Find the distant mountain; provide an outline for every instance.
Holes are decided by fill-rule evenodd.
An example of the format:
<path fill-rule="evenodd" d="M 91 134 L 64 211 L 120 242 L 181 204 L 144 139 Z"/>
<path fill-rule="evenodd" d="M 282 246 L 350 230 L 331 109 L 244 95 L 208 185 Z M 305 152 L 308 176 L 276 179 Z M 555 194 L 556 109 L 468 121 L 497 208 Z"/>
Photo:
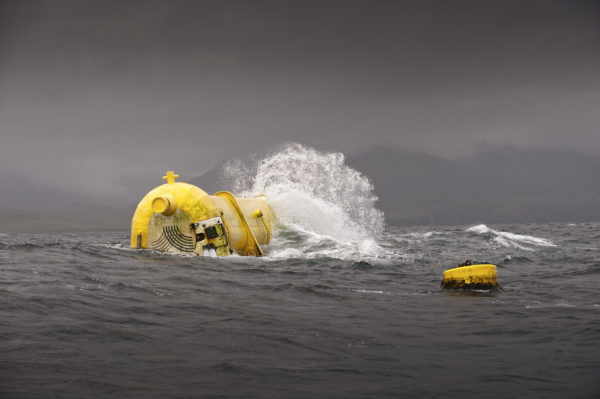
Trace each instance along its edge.
<path fill-rule="evenodd" d="M 122 209 L 120 210 L 92 205 L 84 204 L 77 204 L 63 211 L 55 213 L 44 213 L 30 212 L 17 209 L 4 207 L 0 212 L 0 233 L 45 232 L 76 231 L 121 230 L 129 229 L 133 212 L 128 209 Z"/>
<path fill-rule="evenodd" d="M 350 156 L 346 162 L 370 178 L 380 199 L 377 205 L 385 212 L 388 223 L 399 225 L 426 224 L 447 224 L 528 222 L 555 222 L 600 220 L 600 156 L 555 150 L 527 150 L 504 147 L 486 147 L 471 158 L 451 160 L 413 152 L 376 148 Z"/>
<path fill-rule="evenodd" d="M 600 220 L 600 156 L 557 150 L 530 150 L 505 147 L 483 147 L 472 157 L 461 159 L 447 159 L 421 153 L 383 148 L 375 148 L 348 156 L 346 160 L 349 165 L 369 177 L 379 198 L 377 205 L 385 213 L 387 222 L 393 225 L 413 225 L 489 223 L 579 222 L 583 221 Z M 231 189 L 222 175 L 223 163 L 190 181 L 210 194 L 217 191 Z"/>
<path fill-rule="evenodd" d="M 385 213 L 387 222 L 393 225 L 413 225 L 490 223 L 575 222 L 600 220 L 600 156 L 557 150 L 527 150 L 504 147 L 485 147 L 470 158 L 452 160 L 420 153 L 382 148 L 375 148 L 348 156 L 347 163 L 369 177 L 379 198 L 377 205 Z M 0 232 L 35 232 L 85 230 L 128 230 L 137 203 L 121 209 L 93 205 L 89 198 L 52 190 L 47 191 L 27 182 L 6 180 L 0 182 Z M 188 182 L 201 188 L 209 194 L 222 190 L 233 190 L 223 175 L 224 162 Z M 246 160 L 250 166 L 255 158 Z"/>
<path fill-rule="evenodd" d="M 134 208 L 116 209 L 96 204 L 101 200 L 88 194 L 61 190 L 50 185 L 42 185 L 36 184 L 24 178 L 13 176 L 9 173 L 0 176 L 0 233 L 15 232 L 48 232 L 82 230 L 116 230 L 129 229 Z"/>
<path fill-rule="evenodd" d="M 220 163 L 212 168 L 201 175 L 187 182 L 196 186 L 200 188 L 206 192 L 211 195 L 216 192 L 230 189 L 227 185 L 222 173 L 225 163 Z"/>
<path fill-rule="evenodd" d="M 251 171 L 255 170 L 259 161 L 268 155 L 271 152 L 266 150 L 255 154 L 245 154 L 236 156 L 221 163 L 216 165 L 201 175 L 186 182 L 195 185 L 211 195 L 219 191 L 235 191 L 232 180 L 233 176 L 227 177 L 224 169 L 229 165 L 236 169 L 245 170 L 252 174 Z M 276 151 L 272 149 L 271 151 Z"/>
<path fill-rule="evenodd" d="M 70 204 L 74 202 L 81 203 L 92 203 L 95 199 L 89 195 L 81 193 L 69 192 L 56 188 L 50 184 L 46 185 L 37 184 L 26 178 L 12 175 L 9 172 L 0 176 L 0 207 L 8 209 L 20 209 L 30 211 L 34 213 L 45 213 L 62 211 Z"/>

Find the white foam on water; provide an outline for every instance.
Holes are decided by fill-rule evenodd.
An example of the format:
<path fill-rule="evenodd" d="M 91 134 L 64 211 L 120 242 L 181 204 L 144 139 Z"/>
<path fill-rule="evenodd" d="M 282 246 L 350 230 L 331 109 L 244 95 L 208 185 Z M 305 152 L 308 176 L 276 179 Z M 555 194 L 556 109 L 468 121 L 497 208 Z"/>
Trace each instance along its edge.
<path fill-rule="evenodd" d="M 488 225 L 482 224 L 478 224 L 480 225 L 473 226 L 465 230 L 468 232 L 471 232 L 479 234 L 484 234 L 492 231 L 494 231 L 487 226 Z"/>
<path fill-rule="evenodd" d="M 494 242 L 506 247 L 511 247 L 526 250 L 534 250 L 529 246 L 548 247 L 555 247 L 556 245 L 547 239 L 526 235 L 515 234 L 508 232 L 498 231 L 490 228 L 484 224 L 473 226 L 465 230 L 465 231 L 481 235 L 488 234 L 493 237 Z"/>
<path fill-rule="evenodd" d="M 427 232 L 413 232 L 409 233 L 397 234 L 393 235 L 394 238 L 399 241 L 416 242 L 423 242 L 435 237 L 440 237 L 444 234 L 436 231 L 429 231 Z"/>
<path fill-rule="evenodd" d="M 391 294 L 391 292 L 384 291 L 380 290 L 371 290 L 359 289 L 353 290 L 358 293 L 377 294 Z"/>
<path fill-rule="evenodd" d="M 115 244 L 95 243 L 90 243 L 89 245 L 93 247 L 101 247 L 111 249 L 123 250 L 128 251 L 139 251 L 140 249 L 127 246 L 123 246 L 123 245 L 119 243 Z"/>
<path fill-rule="evenodd" d="M 552 302 L 533 301 L 529 304 L 525 304 L 524 307 L 527 309 L 531 309 L 554 308 L 573 308 L 578 307 L 575 305 L 567 302 L 563 300 L 560 300 Z"/>
<path fill-rule="evenodd" d="M 249 196 L 264 194 L 277 216 L 279 226 L 267 251 L 267 256 L 274 259 L 329 257 L 343 259 L 366 259 L 397 258 L 398 254 L 383 248 L 377 243 L 377 238 L 384 230 L 384 214 L 374 206 L 377 199 L 371 183 L 367 177 L 346 165 L 344 155 L 340 153 L 327 153 L 297 144 L 289 144 L 251 165 L 239 159 L 229 162 L 224 169 L 224 176 L 231 184 L 236 195 Z M 290 234 L 295 235 L 295 240 L 289 238 Z"/>
<path fill-rule="evenodd" d="M 433 237 L 435 235 L 440 234 L 437 232 L 433 231 L 430 231 L 426 232 L 415 232 L 399 234 L 396 235 L 396 238 L 410 240 L 423 241 Z"/>

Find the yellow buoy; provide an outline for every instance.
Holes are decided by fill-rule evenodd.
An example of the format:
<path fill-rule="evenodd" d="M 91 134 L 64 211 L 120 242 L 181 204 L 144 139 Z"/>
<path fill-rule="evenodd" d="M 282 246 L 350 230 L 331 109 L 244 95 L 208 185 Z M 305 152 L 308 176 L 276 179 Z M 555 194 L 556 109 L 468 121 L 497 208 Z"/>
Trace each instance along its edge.
<path fill-rule="evenodd" d="M 263 256 L 261 245 L 267 245 L 270 241 L 275 215 L 264 196 L 249 198 L 239 198 L 228 192 L 222 191 L 211 196 L 196 186 L 186 183 L 174 181 L 179 176 L 170 171 L 163 178 L 167 183 L 157 187 L 149 192 L 139 203 L 132 219 L 131 234 L 131 246 L 135 248 L 148 248 L 160 251 L 202 255 L 212 251 L 219 256 L 226 256 L 235 253 L 246 256 Z"/>
<path fill-rule="evenodd" d="M 475 265 L 463 266 L 444 271 L 443 275 L 442 286 L 444 288 L 457 289 L 492 289 L 499 288 L 496 266 L 491 264 L 477 264 Z"/>

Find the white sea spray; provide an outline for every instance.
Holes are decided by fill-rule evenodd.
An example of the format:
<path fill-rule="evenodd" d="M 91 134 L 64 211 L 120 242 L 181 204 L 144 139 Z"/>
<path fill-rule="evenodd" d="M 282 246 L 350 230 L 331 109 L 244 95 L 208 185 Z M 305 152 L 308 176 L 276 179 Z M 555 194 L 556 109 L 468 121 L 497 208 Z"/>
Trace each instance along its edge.
<path fill-rule="evenodd" d="M 259 160 L 236 159 L 225 165 L 224 174 L 237 195 L 248 196 L 264 194 L 277 216 L 280 229 L 274 237 L 269 254 L 273 259 L 290 256 L 313 257 L 325 256 L 344 259 L 353 258 L 384 258 L 393 255 L 379 246 L 376 237 L 384 232 L 384 215 L 375 205 L 377 198 L 372 184 L 366 176 L 345 164 L 345 156 L 340 153 L 326 153 L 298 144 L 289 144 Z M 290 250 L 290 243 L 284 236 L 290 233 L 302 237 L 301 248 Z"/>

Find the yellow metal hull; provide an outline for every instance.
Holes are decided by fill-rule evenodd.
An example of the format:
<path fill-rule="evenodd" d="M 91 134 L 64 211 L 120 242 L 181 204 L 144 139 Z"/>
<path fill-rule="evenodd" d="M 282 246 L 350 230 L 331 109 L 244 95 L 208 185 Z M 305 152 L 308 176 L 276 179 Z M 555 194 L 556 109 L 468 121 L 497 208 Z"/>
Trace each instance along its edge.
<path fill-rule="evenodd" d="M 260 196 L 252 198 L 238 198 L 227 192 L 222 191 L 211 196 L 196 186 L 181 182 L 175 182 L 173 173 L 169 172 L 164 178 L 167 183 L 157 187 L 149 192 L 139 203 L 132 219 L 131 234 L 131 248 L 146 248 L 168 252 L 203 255 L 213 251 L 219 256 L 225 256 L 235 253 L 246 256 L 263 256 L 261 245 L 269 244 L 275 219 L 274 213 L 264 197 Z"/>

